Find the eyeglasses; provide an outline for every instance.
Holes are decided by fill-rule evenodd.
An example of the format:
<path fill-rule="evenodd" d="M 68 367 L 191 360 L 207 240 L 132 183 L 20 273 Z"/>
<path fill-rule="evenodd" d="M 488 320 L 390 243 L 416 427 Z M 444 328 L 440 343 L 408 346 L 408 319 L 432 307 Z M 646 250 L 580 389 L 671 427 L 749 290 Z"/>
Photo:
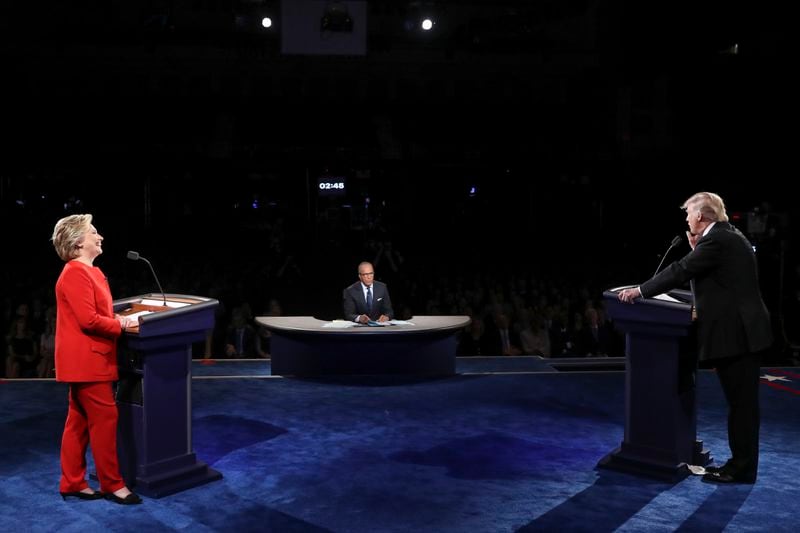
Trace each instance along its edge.
<path fill-rule="evenodd" d="M 364 273 L 359 273 L 359 276 L 373 276 L 374 274 L 374 272 L 368 272 Z"/>

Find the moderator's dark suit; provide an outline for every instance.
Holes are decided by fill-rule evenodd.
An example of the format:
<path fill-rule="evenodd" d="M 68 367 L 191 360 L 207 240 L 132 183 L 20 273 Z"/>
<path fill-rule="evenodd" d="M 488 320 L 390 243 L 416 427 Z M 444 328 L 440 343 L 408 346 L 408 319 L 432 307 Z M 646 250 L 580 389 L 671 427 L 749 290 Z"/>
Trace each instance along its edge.
<path fill-rule="evenodd" d="M 391 302 L 386 284 L 375 280 L 372 285 L 373 301 L 372 311 L 368 311 L 363 289 L 361 282 L 357 282 L 344 289 L 343 294 L 343 309 L 344 317 L 348 320 L 354 320 L 360 315 L 368 315 L 371 320 L 376 320 L 382 315 L 387 315 L 391 320 L 394 316 Z"/>
<path fill-rule="evenodd" d="M 729 406 L 728 433 L 732 456 L 726 467 L 731 475 L 754 481 L 757 473 L 759 418 L 758 390 L 760 367 L 758 353 L 770 347 L 773 341 L 770 317 L 761 296 L 755 254 L 750 243 L 743 234 L 727 222 L 717 222 L 697 243 L 695 249 L 643 284 L 640 289 L 644 297 L 650 297 L 681 286 L 688 281 L 692 282 L 697 316 L 698 354 L 699 360 L 709 360 L 715 367 Z"/>

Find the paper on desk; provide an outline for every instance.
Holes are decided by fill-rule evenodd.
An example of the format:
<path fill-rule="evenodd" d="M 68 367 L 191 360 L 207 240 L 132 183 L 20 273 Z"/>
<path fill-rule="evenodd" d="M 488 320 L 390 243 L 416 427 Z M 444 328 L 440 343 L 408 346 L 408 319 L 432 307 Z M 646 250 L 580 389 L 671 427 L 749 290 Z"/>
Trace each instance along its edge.
<path fill-rule="evenodd" d="M 164 300 L 146 299 L 141 300 L 141 304 L 145 305 L 160 306 L 164 306 Z M 190 305 L 189 303 L 172 301 L 166 300 L 166 306 L 172 308 L 178 308 Z"/>
<path fill-rule="evenodd" d="M 682 303 L 681 301 L 665 293 L 661 293 L 663 294 L 659 294 L 652 297 L 654 299 L 665 301 L 678 303 Z"/>
<path fill-rule="evenodd" d="M 413 322 L 401 320 L 396 320 L 394 319 L 389 321 L 390 324 L 395 325 L 411 325 L 411 326 L 415 325 Z"/>
<path fill-rule="evenodd" d="M 141 311 L 127 315 L 124 315 L 129 319 L 138 321 L 138 317 L 145 315 L 150 314 L 153 312 L 148 310 L 143 310 L 145 311 Z"/>
<path fill-rule="evenodd" d="M 327 328 L 350 328 L 356 325 L 354 322 L 345 320 L 333 320 L 322 325 L 322 327 Z"/>
<path fill-rule="evenodd" d="M 637 287 L 637 285 L 625 285 L 623 286 L 615 287 L 609 290 L 612 292 L 618 292 L 627 289 Z"/>

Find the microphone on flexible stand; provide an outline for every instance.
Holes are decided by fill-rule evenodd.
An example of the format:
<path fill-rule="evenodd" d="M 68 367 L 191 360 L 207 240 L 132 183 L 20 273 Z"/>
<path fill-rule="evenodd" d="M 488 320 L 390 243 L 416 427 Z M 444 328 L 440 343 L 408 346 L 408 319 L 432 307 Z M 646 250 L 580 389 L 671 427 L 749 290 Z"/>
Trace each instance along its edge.
<path fill-rule="evenodd" d="M 669 247 L 663 255 L 661 261 L 655 271 L 653 275 L 654 277 L 658 273 L 662 266 L 664 261 L 671 249 L 681 243 L 682 239 L 680 236 L 675 236 L 672 240 Z"/>
<path fill-rule="evenodd" d="M 141 260 L 145 262 L 149 267 L 153 276 L 162 295 L 163 301 L 163 305 L 167 307 L 166 295 L 158 279 L 156 274 L 150 261 L 143 257 L 136 251 L 127 251 L 127 258 L 134 261 Z"/>

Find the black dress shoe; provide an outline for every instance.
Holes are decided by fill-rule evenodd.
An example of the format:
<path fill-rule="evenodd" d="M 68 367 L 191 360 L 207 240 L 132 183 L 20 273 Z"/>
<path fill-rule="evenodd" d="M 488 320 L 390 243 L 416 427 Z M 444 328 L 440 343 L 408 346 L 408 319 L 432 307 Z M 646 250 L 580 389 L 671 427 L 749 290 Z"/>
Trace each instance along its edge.
<path fill-rule="evenodd" d="M 702 478 L 704 482 L 708 482 L 724 484 L 738 483 L 751 484 L 755 483 L 755 477 L 751 476 L 734 475 L 723 470 L 724 471 L 713 472 L 706 474 Z"/>
<path fill-rule="evenodd" d="M 60 492 L 63 500 L 65 500 L 69 497 L 74 497 L 83 500 L 96 500 L 101 499 L 105 496 L 102 492 L 96 491 L 92 493 L 88 493 L 77 491 L 71 492 Z"/>
<path fill-rule="evenodd" d="M 142 504 L 142 499 L 138 495 L 132 492 L 122 499 L 111 492 L 105 494 L 105 498 L 115 503 L 123 505 L 127 505 Z"/>
<path fill-rule="evenodd" d="M 709 466 L 705 467 L 706 474 L 707 473 L 715 473 L 722 472 L 724 469 L 726 465 L 721 465 L 723 466 Z"/>

